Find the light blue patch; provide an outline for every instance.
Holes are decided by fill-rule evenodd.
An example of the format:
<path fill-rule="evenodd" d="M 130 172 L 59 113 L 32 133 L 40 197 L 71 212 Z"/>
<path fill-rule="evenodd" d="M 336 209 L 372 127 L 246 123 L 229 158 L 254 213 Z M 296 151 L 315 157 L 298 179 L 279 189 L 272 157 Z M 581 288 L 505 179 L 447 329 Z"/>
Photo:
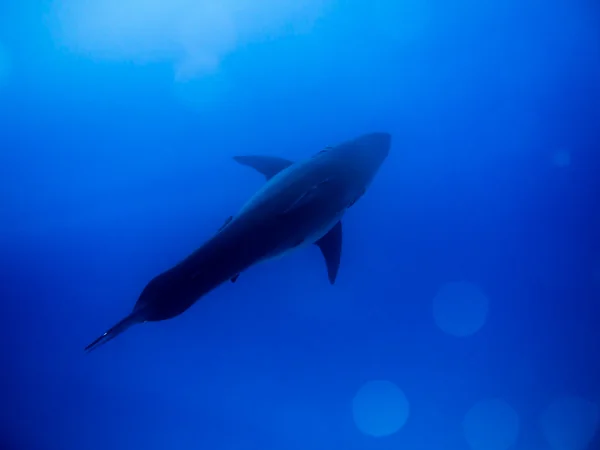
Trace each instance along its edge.
<path fill-rule="evenodd" d="M 401 429 L 405 424 L 408 419 L 410 411 L 410 405 L 404 393 L 392 382 L 385 380 L 375 380 L 367 383 L 360 388 L 353 400 L 353 413 L 354 421 L 357 427 L 362 433 L 375 437 L 383 437 L 392 435 Z"/>
<path fill-rule="evenodd" d="M 469 336 L 475 333 L 484 326 L 487 318 L 489 306 L 489 302 L 486 296 L 476 285 L 465 282 L 451 282 L 441 287 L 437 293 L 433 301 L 433 313 L 435 322 L 441 330 L 452 335 L 462 337 Z"/>

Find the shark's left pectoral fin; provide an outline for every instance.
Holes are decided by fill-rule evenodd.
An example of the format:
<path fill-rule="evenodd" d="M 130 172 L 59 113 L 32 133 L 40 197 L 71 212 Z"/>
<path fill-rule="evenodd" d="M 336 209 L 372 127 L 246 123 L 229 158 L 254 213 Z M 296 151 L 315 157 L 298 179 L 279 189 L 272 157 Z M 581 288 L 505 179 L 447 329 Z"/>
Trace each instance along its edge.
<path fill-rule="evenodd" d="M 268 181 L 270 179 L 278 173 L 293 164 L 293 162 L 280 157 L 253 155 L 249 155 L 247 156 L 235 156 L 234 159 L 239 163 L 253 168 L 264 175 Z"/>
<path fill-rule="evenodd" d="M 324 257 L 327 267 L 329 282 L 334 285 L 339 268 L 341 258 L 342 238 L 342 225 L 340 221 L 324 236 L 315 243 L 320 249 Z"/>

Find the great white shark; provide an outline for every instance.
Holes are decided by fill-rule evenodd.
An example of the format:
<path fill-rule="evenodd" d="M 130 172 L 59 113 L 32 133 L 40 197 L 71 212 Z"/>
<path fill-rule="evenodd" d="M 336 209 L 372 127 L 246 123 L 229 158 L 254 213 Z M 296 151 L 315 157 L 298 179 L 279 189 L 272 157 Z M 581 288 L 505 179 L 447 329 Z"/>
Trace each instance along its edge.
<path fill-rule="evenodd" d="M 366 134 L 324 149 L 302 161 L 294 162 L 278 157 L 253 155 L 233 157 L 237 162 L 253 168 L 264 175 L 267 181 L 242 207 L 235 216 L 229 217 L 217 232 L 199 248 L 173 267 L 154 277 L 144 288 L 130 313 L 85 348 L 90 351 L 114 338 L 135 324 L 166 320 L 179 315 L 188 309 L 199 299 L 228 280 L 235 282 L 241 272 L 260 262 L 277 257 L 304 246 L 316 244 L 324 256 L 330 284 L 334 284 L 339 270 L 342 244 L 342 218 L 345 212 L 363 196 L 388 154 L 391 146 L 391 134 L 382 132 Z"/>

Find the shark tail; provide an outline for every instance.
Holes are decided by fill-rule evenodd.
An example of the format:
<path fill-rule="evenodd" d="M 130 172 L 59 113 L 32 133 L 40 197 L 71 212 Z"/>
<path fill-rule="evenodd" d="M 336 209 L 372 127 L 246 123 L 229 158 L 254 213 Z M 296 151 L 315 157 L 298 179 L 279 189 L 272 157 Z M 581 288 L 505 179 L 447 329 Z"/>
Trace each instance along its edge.
<path fill-rule="evenodd" d="M 135 311 L 130 314 L 118 322 L 95 340 L 85 347 L 85 351 L 88 353 L 104 344 L 113 339 L 125 331 L 132 326 L 143 321 L 143 319 L 141 316 L 140 311 Z"/>

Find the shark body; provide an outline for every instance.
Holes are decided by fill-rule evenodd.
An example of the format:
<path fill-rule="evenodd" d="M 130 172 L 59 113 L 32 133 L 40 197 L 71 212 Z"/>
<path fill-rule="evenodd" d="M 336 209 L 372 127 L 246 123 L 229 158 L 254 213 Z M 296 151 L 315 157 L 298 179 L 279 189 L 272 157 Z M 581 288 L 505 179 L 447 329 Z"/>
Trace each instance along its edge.
<path fill-rule="evenodd" d="M 199 299 L 228 280 L 235 282 L 241 272 L 260 262 L 281 256 L 304 246 L 317 244 L 325 259 L 330 283 L 334 284 L 339 269 L 342 244 L 342 229 L 341 220 L 345 212 L 365 193 L 388 154 L 391 144 L 391 136 L 387 133 L 369 133 L 325 149 L 302 161 L 294 162 L 277 157 L 252 155 L 234 157 L 237 162 L 255 169 L 264 175 L 267 181 L 234 216 L 229 217 L 220 229 L 198 249 L 174 266 L 150 280 L 143 290 L 129 315 L 124 318 L 87 346 L 85 351 L 90 351 L 107 342 L 135 324 L 170 319 L 184 312 Z"/>

